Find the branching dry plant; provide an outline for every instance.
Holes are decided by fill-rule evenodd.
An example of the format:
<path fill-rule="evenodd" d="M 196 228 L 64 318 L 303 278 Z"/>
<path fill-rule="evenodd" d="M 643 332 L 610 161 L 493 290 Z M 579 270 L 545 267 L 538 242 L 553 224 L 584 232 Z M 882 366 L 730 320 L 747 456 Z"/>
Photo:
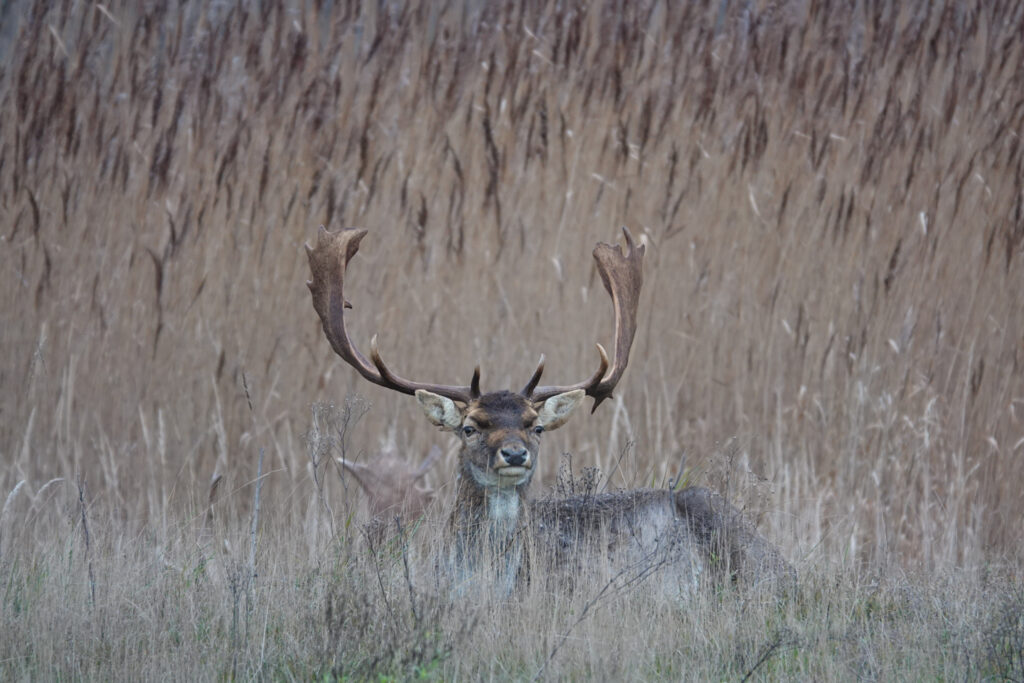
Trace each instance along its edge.
<path fill-rule="evenodd" d="M 117 679 L 242 677 L 631 678 L 908 678 L 1019 677 L 1024 442 L 1024 7 L 1018 1 L 575 3 L 95 3 L 15 1 L 0 6 L 0 637 L 0 677 Z M 638 592 L 551 594 L 538 584 L 517 604 L 449 605 L 425 587 L 419 563 L 439 537 L 443 510 L 453 497 L 454 451 L 399 398 L 367 386 L 325 346 L 307 301 L 304 244 L 318 225 L 367 227 L 373 235 L 360 255 L 360 290 L 377 305 L 350 310 L 352 331 L 403 330 L 380 338 L 380 351 L 413 377 L 457 377 L 485 358 L 494 386 L 511 386 L 544 351 L 559 383 L 589 373 L 593 341 L 611 327 L 597 270 L 582 255 L 626 224 L 649 244 L 632 365 L 599 415 L 569 422 L 545 447 L 605 474 L 608 489 L 730 481 L 730 496 L 801 570 L 801 584 L 786 601 L 730 589 L 697 593 L 685 610 Z M 361 463 L 388 452 L 415 464 L 436 444 L 444 454 L 424 479 L 436 502 L 376 543 L 366 542 L 362 494 L 340 477 L 333 451 L 313 476 L 306 446 L 312 405 L 339 402 L 359 390 L 372 407 L 349 435 Z M 559 459 L 540 462 L 536 481 L 554 487 Z M 257 575 L 232 596 L 232 576 Z"/>

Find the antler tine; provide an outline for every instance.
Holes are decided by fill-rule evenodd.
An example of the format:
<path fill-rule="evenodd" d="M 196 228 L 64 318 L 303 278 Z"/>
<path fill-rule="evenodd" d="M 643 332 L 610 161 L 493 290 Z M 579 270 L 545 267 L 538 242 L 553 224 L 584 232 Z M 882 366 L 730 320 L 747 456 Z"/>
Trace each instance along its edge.
<path fill-rule="evenodd" d="M 613 246 L 603 243 L 597 244 L 593 253 L 601 279 L 612 300 L 615 323 L 615 337 L 614 360 L 609 371 L 607 354 L 601 345 L 597 345 L 602 361 L 598 371 L 589 379 L 574 385 L 535 388 L 530 397 L 534 401 L 544 400 L 558 394 L 577 389 L 585 389 L 587 395 L 594 399 L 593 409 L 610 396 L 626 368 L 632 343 L 636 330 L 636 317 L 643 277 L 642 270 L 645 245 L 636 245 L 628 228 L 622 227 L 626 244 L 625 254 L 619 245 Z"/>
<path fill-rule="evenodd" d="M 530 385 L 523 391 L 523 395 L 534 401 L 541 401 L 558 394 L 579 389 L 587 389 L 587 395 L 591 395 L 590 388 L 596 386 L 605 375 L 610 365 L 609 359 L 606 351 L 600 343 L 595 343 L 599 356 L 599 365 L 596 371 L 586 380 L 572 385 L 558 386 L 545 386 L 538 388 L 534 387 L 533 392 L 528 392 Z M 535 373 L 537 382 L 539 380 L 539 373 Z M 532 377 L 531 383 L 536 384 Z M 599 402 L 595 402 L 595 408 Z"/>
<path fill-rule="evenodd" d="M 381 378 L 386 384 L 381 385 L 389 388 L 393 388 L 404 393 L 415 393 L 415 388 L 410 391 L 405 391 L 405 386 L 411 383 L 395 375 L 386 365 L 380 355 L 377 342 L 377 336 L 375 333 L 371 338 L 371 358 Z"/>
<path fill-rule="evenodd" d="M 480 381 L 481 370 L 479 365 L 477 365 L 474 370 L 470 386 L 470 394 L 472 398 L 477 398 L 481 396 Z"/>
<path fill-rule="evenodd" d="M 345 309 L 352 307 L 344 298 L 344 278 L 348 263 L 357 252 L 361 241 L 368 230 L 352 228 L 331 232 L 321 226 L 319 230 L 316 248 L 305 245 L 313 279 L 306 283 L 311 292 L 314 307 L 321 320 L 324 333 L 335 352 L 369 381 L 380 386 L 407 394 L 413 394 L 418 390 L 426 390 L 460 402 L 469 402 L 473 397 L 473 387 L 429 384 L 407 380 L 393 373 L 384 363 L 380 356 L 375 334 L 371 341 L 371 363 L 352 343 L 347 331 L 344 318 Z"/>
<path fill-rule="evenodd" d="M 541 354 L 536 370 L 527 384 L 520 393 L 526 397 L 530 397 L 538 384 L 545 367 L 545 356 Z"/>

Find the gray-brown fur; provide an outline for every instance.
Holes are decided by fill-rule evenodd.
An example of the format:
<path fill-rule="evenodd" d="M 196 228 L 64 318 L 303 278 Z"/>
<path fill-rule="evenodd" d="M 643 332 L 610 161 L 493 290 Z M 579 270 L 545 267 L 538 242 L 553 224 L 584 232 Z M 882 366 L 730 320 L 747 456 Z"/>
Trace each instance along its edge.
<path fill-rule="evenodd" d="M 558 499 L 539 499 L 530 504 L 530 527 L 533 534 L 535 554 L 541 567 L 557 568 L 557 574 L 548 574 L 556 582 L 571 589 L 581 581 L 600 584 L 614 580 L 621 584 L 643 582 L 668 599 L 687 595 L 693 591 L 704 571 L 705 562 L 683 520 L 679 518 L 669 491 L 634 490 Z"/>
<path fill-rule="evenodd" d="M 702 487 L 689 487 L 678 491 L 643 489 L 535 501 L 530 507 L 534 526 L 541 535 L 554 541 L 553 546 L 561 549 L 560 561 L 568 560 L 564 553 L 593 535 L 604 533 L 609 551 L 633 543 L 648 556 L 654 548 L 644 546 L 644 539 L 656 539 L 692 550 L 702 567 L 702 571 L 721 578 L 728 576 L 750 584 L 765 580 L 793 580 L 796 576 L 792 567 L 738 510 L 717 493 Z"/>
<path fill-rule="evenodd" d="M 764 581 L 791 583 L 797 579 L 796 571 L 773 544 L 763 537 L 742 513 L 716 492 L 700 487 L 688 487 L 672 494 L 677 511 L 681 518 L 686 520 L 687 527 L 709 562 L 709 568 L 736 578 L 745 583 L 752 584 Z"/>

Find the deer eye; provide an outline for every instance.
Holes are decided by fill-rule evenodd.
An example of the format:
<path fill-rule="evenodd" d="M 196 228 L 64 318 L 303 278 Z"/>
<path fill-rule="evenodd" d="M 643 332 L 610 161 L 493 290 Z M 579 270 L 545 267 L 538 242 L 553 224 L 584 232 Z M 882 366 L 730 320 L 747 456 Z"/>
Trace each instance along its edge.
<path fill-rule="evenodd" d="M 467 437 L 471 436 L 477 432 L 477 429 L 469 425 L 465 425 L 462 429 L 463 434 Z"/>
<path fill-rule="evenodd" d="M 533 427 L 533 432 L 537 434 L 542 434 L 540 433 L 544 432 L 544 427 L 541 425 L 535 425 L 537 426 Z"/>

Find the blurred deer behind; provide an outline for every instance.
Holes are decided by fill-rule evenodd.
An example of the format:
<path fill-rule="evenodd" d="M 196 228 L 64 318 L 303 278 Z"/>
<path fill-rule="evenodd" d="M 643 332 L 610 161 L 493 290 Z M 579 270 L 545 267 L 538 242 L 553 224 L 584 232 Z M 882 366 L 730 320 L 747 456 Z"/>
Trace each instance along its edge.
<path fill-rule="evenodd" d="M 424 477 L 436 464 L 442 453 L 441 448 L 434 444 L 424 460 L 417 467 L 393 453 L 387 452 L 374 459 L 372 463 L 350 461 L 343 457 L 335 459 L 345 472 L 352 475 L 366 495 L 367 507 L 369 515 L 368 529 L 377 536 L 375 540 L 381 540 L 391 522 L 398 518 L 402 524 L 420 519 L 436 496 L 433 488 L 423 484 Z"/>

